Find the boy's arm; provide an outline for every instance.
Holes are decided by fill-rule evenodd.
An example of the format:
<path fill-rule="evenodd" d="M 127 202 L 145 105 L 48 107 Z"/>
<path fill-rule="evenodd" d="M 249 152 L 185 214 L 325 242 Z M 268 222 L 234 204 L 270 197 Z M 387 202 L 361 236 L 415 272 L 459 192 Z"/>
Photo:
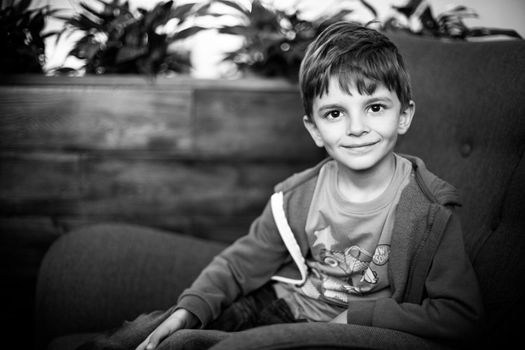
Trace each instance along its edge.
<path fill-rule="evenodd" d="M 222 310 L 233 302 L 240 295 L 246 294 L 260 287 L 269 281 L 288 256 L 287 251 L 275 224 L 269 202 L 260 216 L 252 224 L 248 234 L 235 242 L 218 255 L 201 273 L 189 288 L 184 291 L 179 298 L 178 305 L 196 315 L 203 327 L 218 316 Z"/>
<path fill-rule="evenodd" d="M 394 299 L 389 298 L 367 301 L 353 301 L 349 303 L 347 317 L 348 323 L 394 329 L 407 332 L 424 337 L 453 340 L 460 340 L 474 335 L 478 329 L 483 313 L 482 299 L 475 273 L 465 250 L 459 220 L 453 213 L 434 258 L 425 282 L 426 297 L 421 304 L 407 303 L 397 303 Z"/>

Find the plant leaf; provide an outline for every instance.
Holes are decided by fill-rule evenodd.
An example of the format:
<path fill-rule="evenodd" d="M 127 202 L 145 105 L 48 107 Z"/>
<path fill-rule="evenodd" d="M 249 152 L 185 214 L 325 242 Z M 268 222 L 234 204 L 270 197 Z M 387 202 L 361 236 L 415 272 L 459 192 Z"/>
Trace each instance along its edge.
<path fill-rule="evenodd" d="M 36 14 L 28 25 L 29 30 L 33 33 L 39 33 L 42 31 L 45 24 L 44 13 L 40 12 Z"/>
<path fill-rule="evenodd" d="M 43 34 L 42 33 L 42 38 L 44 39 L 49 37 L 51 36 L 58 35 L 62 32 L 60 31 L 49 31 L 51 32 L 47 32 Z"/>
<path fill-rule="evenodd" d="M 91 35 L 87 35 L 89 36 L 84 37 L 78 41 L 74 47 L 68 54 L 81 59 L 85 59 L 89 61 L 94 57 L 101 48 L 101 44 L 95 41 Z"/>
<path fill-rule="evenodd" d="M 365 0 L 360 0 L 361 3 L 373 14 L 374 18 L 377 18 L 378 14 L 377 10 L 367 1 Z"/>
<path fill-rule="evenodd" d="M 207 30 L 209 28 L 198 26 L 193 26 L 182 30 L 174 34 L 170 39 L 171 42 L 178 40 L 186 39 L 187 38 L 194 35 L 203 30 Z"/>
<path fill-rule="evenodd" d="M 214 2 L 223 4 L 240 12 L 244 15 L 248 17 L 250 16 L 250 11 L 246 8 L 240 5 L 238 2 L 229 0 L 215 0 Z"/>
<path fill-rule="evenodd" d="M 122 47 L 118 52 L 116 59 L 115 58 L 116 63 L 121 63 L 134 60 L 142 56 L 147 52 L 146 48 L 140 47 Z"/>
<path fill-rule="evenodd" d="M 153 31 L 160 25 L 165 24 L 169 20 L 170 16 L 171 8 L 174 1 L 168 1 L 164 3 L 159 3 L 150 11 L 144 14 L 142 19 L 147 32 Z"/>
<path fill-rule="evenodd" d="M 69 18 L 66 22 L 77 29 L 84 31 L 89 31 L 93 29 L 99 30 L 101 31 L 103 30 L 103 26 L 97 22 L 94 21 L 88 17 L 84 14 L 79 14 L 75 17 Z"/>
<path fill-rule="evenodd" d="M 103 18 L 105 17 L 103 13 L 100 13 L 85 3 L 81 1 L 80 6 L 93 15 L 101 19 L 105 19 Z"/>
<path fill-rule="evenodd" d="M 181 20 L 187 17 L 190 12 L 195 5 L 195 3 L 188 3 L 177 6 L 171 10 L 170 18 L 176 18 L 180 20 Z"/>
<path fill-rule="evenodd" d="M 201 4 L 196 4 L 196 6 L 191 14 L 193 16 L 205 16 L 209 14 L 209 10 L 211 6 L 211 3 L 205 3 Z M 195 9 L 196 7 L 196 11 Z"/>
<path fill-rule="evenodd" d="M 218 32 L 222 34 L 240 35 L 243 36 L 249 36 L 249 30 L 246 26 L 240 25 L 235 25 L 233 26 L 223 27 L 218 29 Z"/>

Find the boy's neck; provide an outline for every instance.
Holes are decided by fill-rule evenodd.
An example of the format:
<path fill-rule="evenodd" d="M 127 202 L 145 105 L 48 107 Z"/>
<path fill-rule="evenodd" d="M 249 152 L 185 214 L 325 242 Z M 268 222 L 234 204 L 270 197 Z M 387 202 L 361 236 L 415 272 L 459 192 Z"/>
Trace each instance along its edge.
<path fill-rule="evenodd" d="M 396 162 L 394 154 L 390 153 L 378 167 L 362 171 L 354 171 L 338 163 L 337 185 L 340 192 L 348 201 L 356 203 L 363 203 L 371 201 L 379 197 L 388 187 L 395 173 Z"/>

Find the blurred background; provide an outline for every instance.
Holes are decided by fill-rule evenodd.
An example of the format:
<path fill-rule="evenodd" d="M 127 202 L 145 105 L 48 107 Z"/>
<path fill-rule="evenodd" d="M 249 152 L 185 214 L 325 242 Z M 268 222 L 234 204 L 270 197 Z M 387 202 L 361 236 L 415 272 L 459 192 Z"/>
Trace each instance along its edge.
<path fill-rule="evenodd" d="M 518 0 L 503 0 L 496 3 L 489 0 L 365 0 L 326 1 L 302 0 L 256 0 L 228 0 L 224 1 L 194 0 L 163 1 L 157 0 L 104 1 L 100 0 L 42 0 L 24 1 L 4 0 L 1 6 L 5 9 L 14 3 L 19 3 L 10 14 L 3 12 L 4 32 L 8 32 L 7 22 L 13 23 L 18 17 L 22 18 L 25 6 L 33 10 L 33 21 L 22 22 L 31 32 L 32 38 L 24 40 L 33 42 L 33 55 L 38 51 L 38 61 L 46 75 L 64 74 L 79 75 L 86 73 L 110 74 L 119 68 L 108 68 L 108 59 L 115 66 L 121 63 L 127 65 L 145 55 L 140 45 L 148 46 L 150 60 L 156 60 L 155 66 L 163 64 L 162 68 L 143 65 L 141 69 L 159 72 L 184 73 L 199 78 L 237 78 L 248 70 L 256 70 L 264 65 L 270 71 L 275 60 L 283 59 L 288 62 L 301 58 L 305 45 L 327 22 L 343 19 L 366 23 L 375 20 L 375 26 L 387 30 L 405 30 L 417 35 L 465 40 L 504 39 L 512 31 L 522 36 L 525 32 L 525 2 Z M 155 38 L 142 42 L 149 31 L 156 34 Z M 267 75 L 279 75 L 285 72 L 267 72 Z M 129 73 L 129 69 L 120 68 L 120 72 Z M 105 60 L 96 67 L 94 61 Z M 9 73 L 8 67 L 3 65 L 5 73 Z"/>
<path fill-rule="evenodd" d="M 397 20 L 415 32 L 420 32 L 424 29 L 417 21 L 416 6 L 427 5 L 435 17 L 461 7 L 466 7 L 454 13 L 467 27 L 475 27 L 515 29 L 522 37 L 525 33 L 525 2 L 521 0 L 504 0 L 496 2 L 488 0 L 433 0 L 425 1 L 389 0 L 371 0 L 366 2 L 333 0 L 319 2 L 314 0 L 264 0 L 260 2 L 269 9 L 276 9 L 291 15 L 297 14 L 301 19 L 313 21 L 341 13 L 341 10 L 350 12 L 344 17 L 364 23 L 375 20 L 385 23 L 390 20 Z M 227 62 L 222 62 L 226 53 L 239 49 L 243 44 L 243 35 L 222 34 L 212 27 L 227 24 L 246 24 L 246 18 L 240 20 L 236 9 L 226 6 L 216 6 L 214 10 L 218 13 L 232 14 L 232 16 L 225 15 L 220 18 L 205 15 L 195 20 L 198 24 L 211 29 L 204 30 L 185 42 L 186 48 L 191 48 L 191 75 L 200 78 L 226 78 L 236 77 L 234 68 Z M 72 49 L 76 36 L 72 35 L 57 42 L 52 38 L 46 40 L 46 58 L 45 71 L 64 65 L 81 68 L 81 62 L 77 62 L 74 57 L 67 57 L 67 53 Z M 51 8 L 60 9 L 63 15 L 75 13 L 82 10 L 78 0 L 34 0 L 34 6 L 49 4 Z M 131 9 L 143 8 L 151 10 L 160 0 L 130 0 L 129 4 Z M 63 27 L 65 21 L 51 17 L 46 26 L 46 30 L 53 31 Z M 407 18 L 396 8 L 414 7 L 412 15 Z M 238 0 L 239 5 L 249 10 L 251 6 L 250 0 Z M 102 5 L 95 0 L 85 1 L 85 3 L 96 8 Z M 165 23 L 167 32 L 175 26 L 178 20 Z M 174 4 L 183 4 L 189 1 L 179 0 Z"/>

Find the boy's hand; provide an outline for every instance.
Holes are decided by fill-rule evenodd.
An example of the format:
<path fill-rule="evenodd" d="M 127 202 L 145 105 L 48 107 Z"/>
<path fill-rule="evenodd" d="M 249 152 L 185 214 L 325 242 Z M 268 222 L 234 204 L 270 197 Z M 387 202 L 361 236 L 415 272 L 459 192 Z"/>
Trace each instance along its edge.
<path fill-rule="evenodd" d="M 181 308 L 175 311 L 148 336 L 135 350 L 150 350 L 155 349 L 160 342 L 173 333 L 178 330 L 192 328 L 196 326 L 198 322 L 198 320 L 193 314 L 186 310 Z"/>
<path fill-rule="evenodd" d="M 340 323 L 347 324 L 347 311 L 345 311 L 343 312 L 330 321 L 330 323 Z"/>

